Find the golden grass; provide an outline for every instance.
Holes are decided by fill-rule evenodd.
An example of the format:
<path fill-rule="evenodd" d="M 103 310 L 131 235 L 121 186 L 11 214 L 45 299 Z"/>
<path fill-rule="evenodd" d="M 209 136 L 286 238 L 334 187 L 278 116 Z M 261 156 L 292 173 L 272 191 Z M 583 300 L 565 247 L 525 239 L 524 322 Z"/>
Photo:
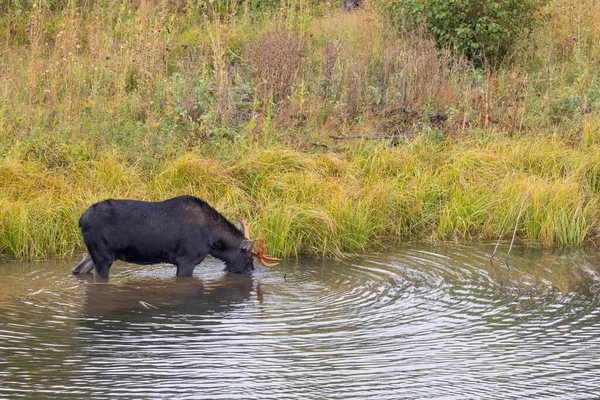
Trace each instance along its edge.
<path fill-rule="evenodd" d="M 525 205 L 518 229 L 520 238 L 540 241 L 545 245 L 577 245 L 595 238 L 600 216 L 596 181 L 588 177 L 598 172 L 598 148 L 565 148 L 565 143 L 544 139 L 498 139 L 483 144 L 476 140 L 448 141 L 434 146 L 424 136 L 407 145 L 393 148 L 380 144 L 367 144 L 338 153 L 309 154 L 278 146 L 269 148 L 243 147 L 231 150 L 238 158 L 226 162 L 189 153 L 149 174 L 110 155 L 98 161 L 78 162 L 63 168 L 49 168 L 35 161 L 5 160 L 0 165 L 1 182 L 0 187 L 0 252 L 14 256 L 28 258 L 69 255 L 81 247 L 77 224 L 78 217 L 91 203 L 106 198 L 133 198 L 159 200 L 185 193 L 202 197 L 232 220 L 247 214 L 253 232 L 266 231 L 271 250 L 277 255 L 286 256 L 308 253 L 323 256 L 341 256 L 370 248 L 394 245 L 409 237 L 434 238 L 438 240 L 495 240 L 504 226 L 512 232 L 519 207 Z"/>
<path fill-rule="evenodd" d="M 92 203 L 109 197 L 160 200 L 186 193 L 202 197 L 232 220 L 247 214 L 254 232 L 264 230 L 274 253 L 285 256 L 309 253 L 325 256 L 340 256 L 417 237 L 441 240 L 495 240 L 504 226 L 513 230 L 518 209 L 523 205 L 518 235 L 548 245 L 579 245 L 597 236 L 600 183 L 600 108 L 598 3 L 593 0 L 551 2 L 541 31 L 525 39 L 510 63 L 495 71 L 475 71 L 462 60 L 436 48 L 426 35 L 393 32 L 382 17 L 369 9 L 347 15 L 323 6 L 310 7 L 305 0 L 288 2 L 280 9 L 261 15 L 241 11 L 246 7 L 233 2 L 240 12 L 216 17 L 199 4 L 183 12 L 172 3 L 144 0 L 137 9 L 127 3 L 100 0 L 78 8 L 75 1 L 54 12 L 45 1 L 36 8 L 0 17 L 0 253 L 23 258 L 70 255 L 81 246 L 77 224 L 79 214 Z M 393 134 L 404 136 L 397 145 L 330 140 L 329 134 Z M 294 44 L 263 64 L 256 59 L 266 43 L 275 49 L 281 43 Z M 435 110 L 448 118 L 444 124 L 434 124 L 427 115 Z M 278 65 L 285 65 L 287 73 L 278 75 Z"/>

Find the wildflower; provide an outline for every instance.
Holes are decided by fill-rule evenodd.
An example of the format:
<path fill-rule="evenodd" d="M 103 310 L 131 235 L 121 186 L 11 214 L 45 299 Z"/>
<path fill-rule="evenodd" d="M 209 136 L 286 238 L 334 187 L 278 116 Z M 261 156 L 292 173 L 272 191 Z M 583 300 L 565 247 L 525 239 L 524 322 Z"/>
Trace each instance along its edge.
<path fill-rule="evenodd" d="M 110 56 L 108 55 L 106 55 L 105 60 L 110 60 Z"/>
<path fill-rule="evenodd" d="M 577 36 L 573 35 L 571 38 L 572 41 L 576 41 L 577 40 Z"/>
<path fill-rule="evenodd" d="M 27 28 L 26 31 L 26 33 L 30 33 L 30 28 Z"/>

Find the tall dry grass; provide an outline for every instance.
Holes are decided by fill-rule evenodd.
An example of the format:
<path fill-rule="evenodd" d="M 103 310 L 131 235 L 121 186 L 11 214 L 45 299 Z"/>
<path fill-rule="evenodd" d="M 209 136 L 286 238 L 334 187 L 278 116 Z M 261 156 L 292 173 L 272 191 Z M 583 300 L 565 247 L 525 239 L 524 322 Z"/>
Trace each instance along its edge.
<path fill-rule="evenodd" d="M 577 3 L 558 0 L 546 8 L 547 17 L 538 33 L 524 39 L 509 63 L 496 70 L 475 70 L 461 58 L 435 46 L 425 33 L 394 32 L 380 15 L 369 9 L 347 14 L 302 0 L 287 2 L 278 9 L 257 11 L 247 2 L 233 2 L 219 15 L 211 3 L 155 2 L 66 2 L 56 9 L 40 1 L 33 8 L 5 12 L 0 21 L 0 253 L 29 258 L 72 254 L 80 245 L 77 217 L 90 203 L 112 196 L 158 200 L 189 192 L 204 198 L 230 218 L 249 215 L 256 230 L 266 230 L 271 247 L 279 256 L 306 253 L 339 256 L 416 237 L 450 240 L 496 239 L 504 227 L 514 227 L 518 208 L 525 210 L 517 228 L 520 237 L 552 245 L 577 245 L 596 238 L 598 226 L 598 192 L 600 188 L 598 47 L 600 31 L 595 22 L 600 13 L 594 0 Z M 394 141 L 372 142 L 330 139 L 345 135 L 396 137 Z"/>
<path fill-rule="evenodd" d="M 127 3 L 99 1 L 80 6 L 72 2 L 55 12 L 43 1 L 34 9 L 2 18 L 0 41 L 5 43 L 0 66 L 0 93 L 5 100 L 0 109 L 1 151 L 11 147 L 31 155 L 56 146 L 72 149 L 74 141 L 78 144 L 74 157 L 118 148 L 129 160 L 155 164 L 165 157 L 181 154 L 208 141 L 267 135 L 271 132 L 292 129 L 308 137 L 353 131 L 414 136 L 423 129 L 433 128 L 427 113 L 434 112 L 447 118 L 442 130 L 455 134 L 477 126 L 513 129 L 516 123 L 507 124 L 504 115 L 511 115 L 521 128 L 527 127 L 524 100 L 529 78 L 521 74 L 478 76 L 467 64 L 446 51 L 438 50 L 426 35 L 398 34 L 390 28 L 382 17 L 369 10 L 348 14 L 333 12 L 315 18 L 306 4 L 288 4 L 273 18 L 257 23 L 254 14 L 240 11 L 214 19 L 214 10 L 198 6 L 194 8 L 160 1 L 140 2 L 136 8 Z M 297 134 L 293 140 L 278 135 L 278 139 L 298 145 Z"/>

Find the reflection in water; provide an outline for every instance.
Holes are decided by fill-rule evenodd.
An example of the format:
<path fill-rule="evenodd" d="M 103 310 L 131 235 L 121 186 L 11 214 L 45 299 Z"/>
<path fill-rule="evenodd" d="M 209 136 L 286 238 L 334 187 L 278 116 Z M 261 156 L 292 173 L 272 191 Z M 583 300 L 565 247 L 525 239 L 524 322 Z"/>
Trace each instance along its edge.
<path fill-rule="evenodd" d="M 115 266 L 108 284 L 69 276 L 70 265 L 0 266 L 0 283 L 7 293 L 0 297 L 0 397 L 122 398 L 331 398 L 537 398 L 589 398 L 595 396 L 600 379 L 600 329 L 598 259 L 595 253 L 576 251 L 561 253 L 521 248 L 512 251 L 510 268 L 486 262 L 494 246 L 442 247 L 412 244 L 393 254 L 341 262 L 306 260 L 250 275 L 224 276 L 217 261 L 199 268 L 192 279 L 173 279 L 171 266 Z"/>
<path fill-rule="evenodd" d="M 178 278 L 168 279 L 146 278 L 129 280 L 119 284 L 105 283 L 94 283 L 94 276 L 90 275 L 75 275 L 73 278 L 85 283 L 84 288 L 85 295 L 83 306 L 83 313 L 88 316 L 114 317 L 118 315 L 128 315 L 132 313 L 149 318 L 159 315 L 169 316 L 173 313 L 179 315 L 224 312 L 231 306 L 248 300 L 254 288 L 254 283 L 251 275 L 224 275 L 218 279 L 206 284 L 195 276 L 188 279 Z"/>

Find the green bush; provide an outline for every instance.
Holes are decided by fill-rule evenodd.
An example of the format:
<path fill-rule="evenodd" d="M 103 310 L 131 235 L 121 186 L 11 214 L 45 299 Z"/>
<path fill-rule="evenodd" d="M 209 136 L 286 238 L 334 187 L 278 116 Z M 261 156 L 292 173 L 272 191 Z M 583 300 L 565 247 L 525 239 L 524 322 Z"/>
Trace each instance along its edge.
<path fill-rule="evenodd" d="M 400 29 L 419 29 L 424 26 L 435 39 L 439 47 L 452 49 L 464 55 L 479 66 L 487 62 L 496 64 L 506 57 L 517 40 L 527 35 L 539 20 L 541 8 L 548 0 L 380 0 L 382 9 Z"/>

